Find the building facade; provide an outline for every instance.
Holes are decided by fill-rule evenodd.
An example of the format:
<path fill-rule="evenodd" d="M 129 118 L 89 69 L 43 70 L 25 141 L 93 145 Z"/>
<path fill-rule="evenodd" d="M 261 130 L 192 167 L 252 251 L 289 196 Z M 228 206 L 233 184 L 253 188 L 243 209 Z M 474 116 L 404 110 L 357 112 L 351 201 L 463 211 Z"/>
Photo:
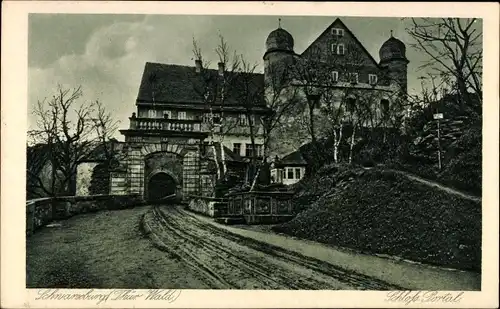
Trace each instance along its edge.
<path fill-rule="evenodd" d="M 260 98 L 248 103 L 249 97 L 233 91 L 236 87 L 230 87 L 221 92 L 220 85 L 226 85 L 226 77 L 230 74 L 221 63 L 216 70 L 202 68 L 201 61 L 196 60 L 194 66 L 186 66 L 146 62 L 136 102 L 137 111 L 131 114 L 129 128 L 120 131 L 125 137 L 123 151 L 125 155 L 121 165 L 110 174 L 111 194 L 139 193 L 151 199 L 181 192 L 183 196 L 211 195 L 215 177 L 231 172 L 227 169 L 244 170 L 245 163 L 255 153 L 261 157 L 264 139 L 261 119 L 270 113 L 268 92 L 279 83 L 286 83 L 286 88 L 296 88 L 303 102 L 308 99 L 307 89 L 317 90 L 326 88 L 334 92 L 329 98 L 346 110 L 346 114 L 364 98 L 370 98 L 370 106 L 375 112 L 373 116 L 378 121 L 383 118 L 384 110 L 391 110 L 393 115 L 402 112 L 392 108 L 406 92 L 407 61 L 404 43 L 391 36 L 380 48 L 380 62 L 376 61 L 343 22 L 337 19 L 301 54 L 295 53 L 293 36 L 280 27 L 268 35 L 264 57 L 264 74 L 249 74 L 244 79 L 251 84 L 252 96 Z M 294 183 L 304 176 L 305 169 L 302 163 L 288 167 L 282 159 L 274 172 L 274 182 Z M 313 71 L 314 78 L 309 80 L 293 73 L 302 65 L 307 73 Z M 285 147 L 275 154 L 291 153 L 306 141 L 298 141 L 296 145 Z M 327 98 L 319 95 L 319 104 L 324 104 Z M 281 136 L 291 136 L 294 132 L 281 132 Z M 279 136 L 270 142 L 279 145 Z M 364 126 L 370 122 L 366 119 L 362 119 Z M 250 126 L 255 133 L 251 137 Z M 226 162 L 221 168 L 220 162 Z M 291 130 L 298 130 L 290 125 Z"/>
<path fill-rule="evenodd" d="M 308 100 L 316 100 L 314 114 L 319 135 L 322 131 L 331 132 L 332 125 L 341 123 L 365 127 L 398 127 L 404 120 L 407 114 L 406 102 L 407 82 L 407 66 L 409 62 L 406 56 L 406 48 L 403 42 L 392 36 L 382 44 L 379 50 L 380 61 L 376 61 L 363 45 L 339 18 L 332 23 L 299 55 L 294 50 L 294 37 L 281 27 L 271 32 L 266 41 L 266 51 L 263 58 L 265 70 L 266 93 L 268 97 L 276 93 L 276 87 L 287 90 L 302 102 L 300 107 L 291 111 L 291 122 L 304 122 L 303 118 L 308 118 Z M 296 136 L 297 132 L 308 130 L 303 126 L 289 124 L 278 131 L 274 141 L 278 143 L 288 137 Z M 298 149 L 304 142 L 304 136 L 293 143 L 288 141 L 285 145 L 279 148 L 275 154 L 284 156 Z"/>
<path fill-rule="evenodd" d="M 262 155 L 263 132 L 260 117 L 264 117 L 269 111 L 263 102 L 252 102 L 251 108 L 245 103 L 241 94 L 234 91 L 235 87 L 228 87 L 223 100 L 219 87 L 224 84 L 225 74 L 232 74 L 219 65 L 219 70 L 203 69 L 197 60 L 194 67 L 153 63 L 146 63 L 136 103 L 137 111 L 131 115 L 129 128 L 119 131 L 125 136 L 124 149 L 125 154 L 121 169 L 112 172 L 111 181 L 111 194 L 141 193 L 147 198 L 156 199 L 168 195 L 182 192 L 183 196 L 213 195 L 213 187 L 216 180 L 227 174 L 236 173 L 241 178 L 245 163 L 249 157 Z M 263 74 L 249 74 L 246 79 L 255 94 L 263 93 Z M 253 129 L 250 133 L 250 121 Z M 214 96 L 211 100 L 209 91 Z"/>

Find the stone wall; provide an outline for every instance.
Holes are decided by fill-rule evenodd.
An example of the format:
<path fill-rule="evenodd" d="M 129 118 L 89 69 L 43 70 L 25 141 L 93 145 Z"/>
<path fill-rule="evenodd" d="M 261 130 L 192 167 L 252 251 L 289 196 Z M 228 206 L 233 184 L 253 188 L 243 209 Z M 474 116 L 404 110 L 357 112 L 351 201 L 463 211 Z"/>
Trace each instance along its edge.
<path fill-rule="evenodd" d="M 218 198 L 199 197 L 191 196 L 189 204 L 187 206 L 188 209 L 194 212 L 199 213 L 211 217 L 220 217 L 226 215 L 227 211 L 227 203 L 225 200 Z"/>
<path fill-rule="evenodd" d="M 60 220 L 67 219 L 75 215 L 105 210 L 116 210 L 130 208 L 137 206 L 144 205 L 144 201 L 140 195 L 98 195 L 94 196 L 76 196 L 49 198 L 43 198 L 26 201 L 26 233 L 28 236 L 38 229 L 56 220 Z"/>

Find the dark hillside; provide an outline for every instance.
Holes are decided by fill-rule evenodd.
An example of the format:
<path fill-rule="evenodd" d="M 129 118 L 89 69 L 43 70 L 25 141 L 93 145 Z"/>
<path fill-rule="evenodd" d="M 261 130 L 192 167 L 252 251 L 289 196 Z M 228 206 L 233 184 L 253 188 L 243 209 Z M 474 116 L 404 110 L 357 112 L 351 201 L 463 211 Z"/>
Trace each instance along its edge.
<path fill-rule="evenodd" d="M 401 175 L 376 169 L 324 167 L 313 177 L 307 181 L 297 184 L 296 206 L 301 209 L 301 205 L 311 205 L 301 212 L 291 221 L 274 227 L 274 231 L 324 243 L 360 250 L 364 252 L 394 255 L 421 262 L 468 270 L 479 270 L 481 263 L 481 204 L 461 198 L 422 184 L 413 182 Z"/>

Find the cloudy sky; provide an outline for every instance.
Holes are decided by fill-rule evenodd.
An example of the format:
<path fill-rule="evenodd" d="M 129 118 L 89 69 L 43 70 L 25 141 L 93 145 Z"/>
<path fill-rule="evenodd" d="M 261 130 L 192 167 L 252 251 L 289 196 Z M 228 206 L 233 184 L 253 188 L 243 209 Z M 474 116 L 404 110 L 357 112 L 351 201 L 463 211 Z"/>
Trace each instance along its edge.
<path fill-rule="evenodd" d="M 121 123 L 120 128 L 128 127 L 128 118 L 135 109 L 135 100 L 145 62 L 155 62 L 192 65 L 192 37 L 197 39 L 206 59 L 215 64 L 217 59 L 214 49 L 217 45 L 219 33 L 223 35 L 232 49 L 244 55 L 248 60 L 259 64 L 261 69 L 267 35 L 278 26 L 278 16 L 213 16 L 191 15 L 105 15 L 49 14 L 31 14 L 29 18 L 29 73 L 29 92 L 28 121 L 31 128 L 34 123 L 34 118 L 31 114 L 32 108 L 37 101 L 51 96 L 58 83 L 66 87 L 82 86 L 85 100 L 99 100 L 105 103 L 108 108 Z M 389 38 L 392 29 L 395 37 L 408 44 L 410 40 L 405 30 L 406 22 L 396 18 L 368 18 L 340 17 L 372 55 L 375 59 L 379 61 L 378 51 L 383 42 Z M 300 53 L 335 20 L 337 16 L 322 17 L 314 16 L 301 17 L 289 16 L 282 16 L 282 27 L 292 34 L 295 40 L 295 52 Z M 407 48 L 407 57 L 410 61 L 409 68 L 409 90 L 421 87 L 417 77 L 423 74 L 415 69 L 427 58 Z"/>

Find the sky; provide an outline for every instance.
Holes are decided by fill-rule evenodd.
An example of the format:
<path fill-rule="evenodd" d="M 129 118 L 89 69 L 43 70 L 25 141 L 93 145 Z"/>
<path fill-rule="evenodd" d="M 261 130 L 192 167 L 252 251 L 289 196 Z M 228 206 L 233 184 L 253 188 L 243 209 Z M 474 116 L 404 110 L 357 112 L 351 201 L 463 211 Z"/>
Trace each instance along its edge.
<path fill-rule="evenodd" d="M 193 37 L 197 40 L 205 59 L 216 65 L 218 59 L 214 50 L 217 46 L 219 33 L 223 36 L 231 49 L 236 51 L 252 63 L 257 63 L 262 71 L 266 39 L 269 33 L 278 27 L 278 18 L 281 18 L 281 26 L 295 37 L 295 53 L 300 53 L 310 44 L 338 17 L 343 21 L 377 61 L 379 48 L 390 37 L 391 29 L 394 36 L 407 44 L 407 57 L 410 61 L 408 68 L 408 90 L 420 89 L 419 77 L 425 73 L 416 69 L 428 59 L 408 46 L 411 40 L 405 29 L 410 21 L 397 18 L 380 18 L 329 16 L 214 16 L 192 15 L 122 15 L 100 14 L 29 14 L 28 56 L 28 125 L 33 128 L 35 121 L 32 111 L 36 102 L 52 95 L 58 84 L 71 88 L 82 86 L 85 101 L 101 100 L 120 123 L 120 129 L 128 128 L 128 117 L 136 110 L 135 103 L 143 68 L 146 62 L 194 65 L 192 46 Z"/>

